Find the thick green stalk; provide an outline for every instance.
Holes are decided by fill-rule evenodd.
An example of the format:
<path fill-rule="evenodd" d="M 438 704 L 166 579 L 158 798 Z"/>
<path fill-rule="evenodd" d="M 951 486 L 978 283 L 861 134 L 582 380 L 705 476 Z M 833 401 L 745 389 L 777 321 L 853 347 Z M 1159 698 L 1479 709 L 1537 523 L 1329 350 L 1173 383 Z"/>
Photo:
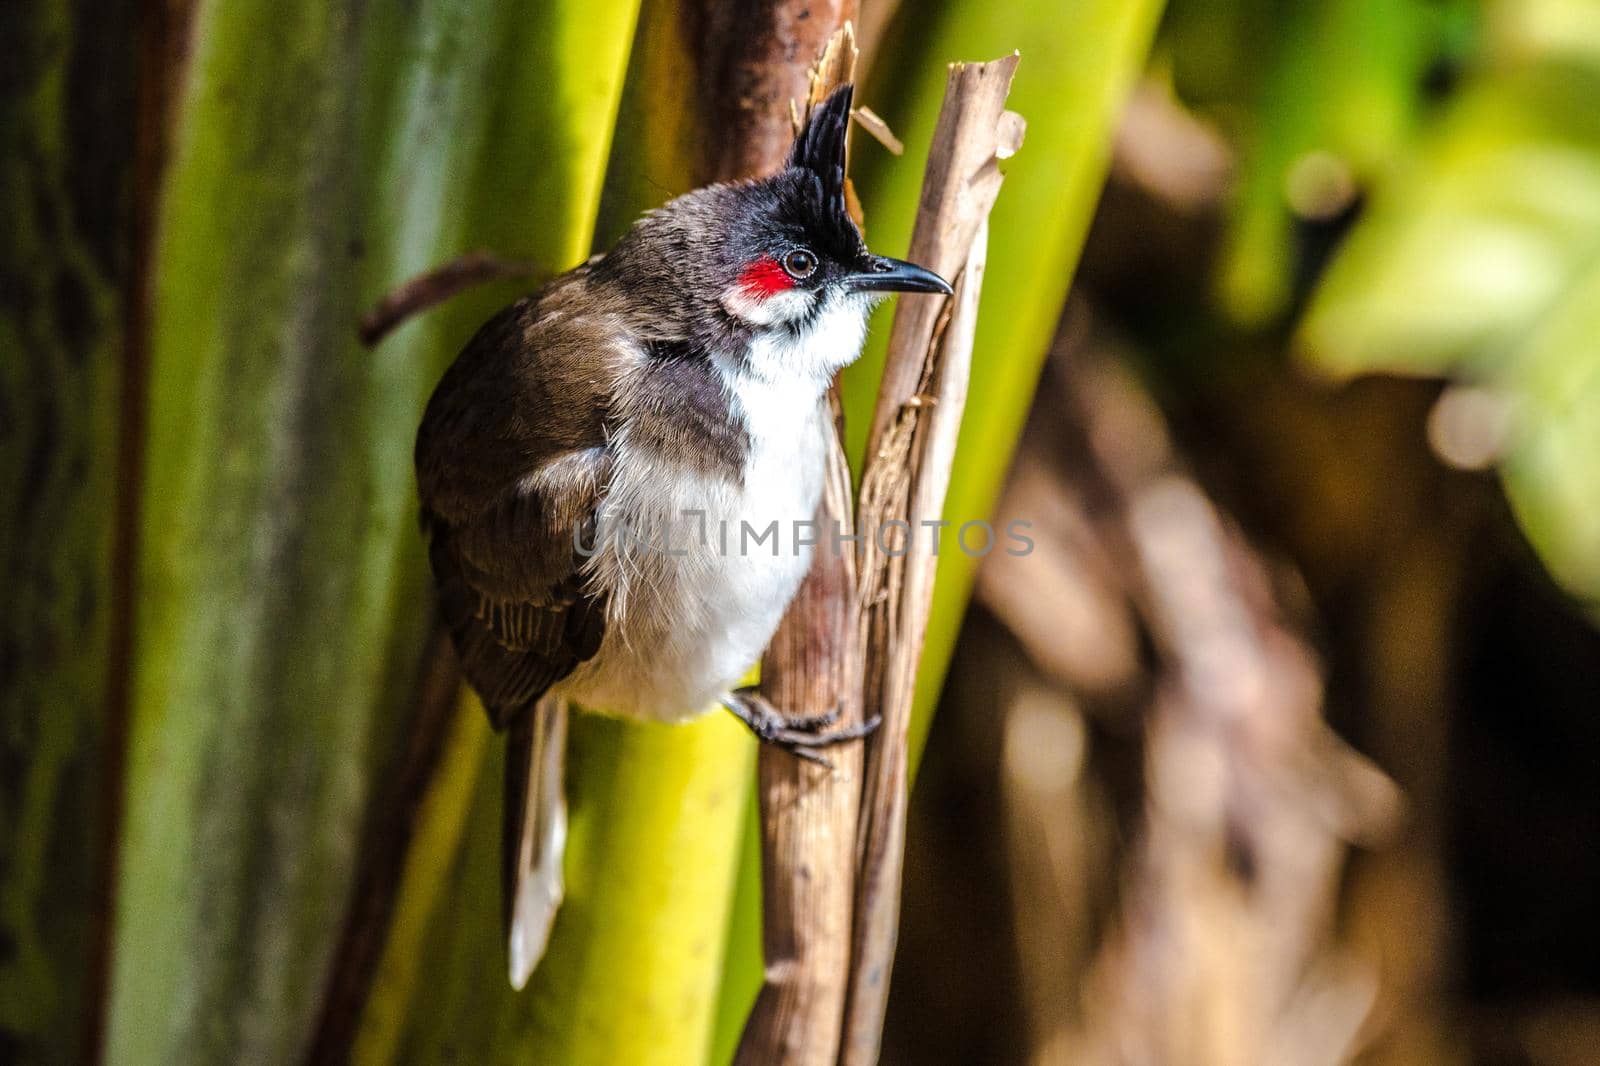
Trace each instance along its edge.
<path fill-rule="evenodd" d="M 355 4 L 213 0 L 196 8 L 188 73 L 174 100 L 171 159 L 160 189 L 160 238 L 154 252 L 147 483 L 124 837 L 108 1051 L 114 1062 L 292 1061 L 304 1052 L 348 890 L 356 840 L 375 773 L 397 746 L 385 724 L 401 722 L 401 696 L 427 625 L 409 450 L 423 400 L 468 327 L 451 318 L 414 322 L 373 353 L 354 343 L 358 313 L 389 286 L 474 244 L 517 250 L 551 271 L 571 265 L 588 237 L 573 221 L 591 213 L 609 120 L 606 67 L 620 71 L 633 15 L 631 2 L 557 9 L 528 0 Z"/>
<path fill-rule="evenodd" d="M 477 786 L 462 828 L 443 816 L 425 819 L 412 848 L 396 909 L 397 919 L 361 1026 L 358 1061 L 385 1062 L 392 1047 L 398 1061 L 543 1062 L 567 1064 L 677 1064 L 704 1061 L 719 983 L 737 851 L 751 775 L 753 742 L 732 716 L 718 713 L 684 726 L 638 725 L 580 713 L 571 720 L 568 777 L 570 828 L 566 866 L 567 893 L 546 955 L 525 992 L 514 992 L 507 981 L 498 878 L 503 744 L 489 742 L 489 767 L 445 768 L 430 789 L 424 811 L 448 811 L 459 773 L 475 773 Z M 598 244 L 604 245 L 643 210 L 692 185 L 695 165 L 689 48 L 676 2 L 645 3 L 610 158 Z M 451 866 L 441 877 L 423 852 L 444 851 Z"/>
<path fill-rule="evenodd" d="M 490 744 L 490 728 L 485 710 L 475 698 L 463 697 L 444 735 L 433 781 L 419 804 L 415 829 L 395 888 L 395 906 L 389 917 L 382 953 L 372 977 L 349 1058 L 352 1063 L 379 1066 L 395 1061 L 400 1040 L 423 976 L 419 965 L 423 942 L 445 899 L 443 886 L 454 871 L 471 807 L 478 794 L 480 780 L 492 764 L 485 756 Z"/>
<path fill-rule="evenodd" d="M 714 714 L 689 726 L 641 725 L 581 714 L 571 722 L 568 786 L 571 819 L 566 868 L 567 892 L 548 951 L 525 992 L 514 992 L 507 981 L 499 901 L 500 773 L 481 773 L 464 843 L 418 960 L 422 964 L 395 1061 L 426 1064 L 449 1060 L 481 1064 L 538 1062 L 571 1066 L 673 1066 L 704 1061 L 719 982 L 723 935 L 753 752 L 749 736 L 729 714 Z"/>

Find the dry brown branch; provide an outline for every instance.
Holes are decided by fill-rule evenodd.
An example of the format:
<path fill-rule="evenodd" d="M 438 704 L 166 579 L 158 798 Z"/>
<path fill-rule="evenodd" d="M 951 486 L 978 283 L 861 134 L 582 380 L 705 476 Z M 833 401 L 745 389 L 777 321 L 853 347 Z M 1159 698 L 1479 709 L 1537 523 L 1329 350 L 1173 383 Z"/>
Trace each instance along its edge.
<path fill-rule="evenodd" d="M 792 138 L 790 101 L 806 98 L 808 61 L 824 52 L 835 32 L 855 15 L 856 0 L 703 0 L 691 13 L 691 39 L 701 42 L 699 81 L 706 129 L 717 134 L 705 146 L 713 179 L 723 180 L 768 174 L 781 168 Z M 851 63 L 856 52 L 851 34 Z"/>
<path fill-rule="evenodd" d="M 987 217 L 1002 180 L 996 163 L 1021 145 L 1022 122 L 1003 108 L 1018 61 L 1015 55 L 987 64 L 953 64 L 932 145 L 909 258 L 956 279 L 954 298 L 902 297 L 895 321 L 862 483 L 858 527 L 867 533 L 861 545 L 861 633 L 865 674 L 863 714 L 881 716 L 884 723 L 870 744 L 862 810 L 852 967 L 841 1064 L 867 1066 L 877 1060 L 898 920 L 907 795 L 906 745 L 913 692 L 931 600 L 936 553 L 928 536 L 885 536 L 897 521 L 909 532 L 941 517 L 966 392 L 985 255 Z"/>
<path fill-rule="evenodd" d="M 768 746 L 759 755 L 759 792 L 763 855 L 763 947 L 766 978 L 741 1039 L 735 1062 L 752 1066 L 783 1064 L 826 1066 L 835 1061 L 846 992 L 854 884 L 855 840 L 862 765 L 861 745 L 849 744 L 830 749 L 831 771 Z M 763 695 L 790 716 L 814 716 L 838 710 L 841 727 L 860 722 L 860 667 L 854 635 L 855 567 L 850 554 L 829 549 L 835 522 L 848 534 L 852 511 L 852 486 L 843 451 L 835 434 L 828 447 L 830 460 L 818 517 L 824 545 L 763 659 Z M 829 41 L 808 80 L 805 111 L 820 102 L 835 86 L 852 80 L 858 52 L 848 22 Z"/>
<path fill-rule="evenodd" d="M 834 1063 L 844 1009 L 849 959 L 854 885 L 855 841 L 862 763 L 861 745 L 848 743 L 829 750 L 830 770 L 768 746 L 759 755 L 759 788 L 763 848 L 762 883 L 765 980 L 743 1034 L 735 1063 L 750 1065 Z M 820 714 L 838 706 L 842 725 L 861 721 L 859 661 L 853 639 L 855 578 L 853 561 L 847 552 L 820 551 L 798 597 L 774 638 L 763 662 L 763 694 L 789 714 Z M 820 515 L 823 522 L 840 520 L 848 533 L 851 483 L 841 450 L 836 448 Z"/>
<path fill-rule="evenodd" d="M 987 216 L 1003 180 L 997 162 L 1015 151 L 1022 138 L 1021 118 L 1003 108 L 1019 58 L 1016 54 L 988 63 L 953 64 L 941 112 L 929 150 L 929 159 L 908 256 L 910 260 L 953 279 L 964 266 L 979 225 Z M 935 296 L 908 296 L 901 298 L 893 324 L 888 357 L 869 440 L 869 455 L 876 464 L 891 422 L 901 417 L 925 374 L 936 322 L 944 308 L 944 300 Z"/>

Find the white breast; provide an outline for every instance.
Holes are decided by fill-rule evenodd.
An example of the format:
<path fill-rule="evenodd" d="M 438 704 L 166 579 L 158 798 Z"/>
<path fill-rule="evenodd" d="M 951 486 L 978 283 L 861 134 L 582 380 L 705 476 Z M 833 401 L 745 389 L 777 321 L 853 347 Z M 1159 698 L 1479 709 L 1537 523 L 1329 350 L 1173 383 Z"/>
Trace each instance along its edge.
<path fill-rule="evenodd" d="M 814 369 L 826 365 L 811 352 L 754 351 L 740 369 L 727 368 L 732 404 L 750 440 L 740 479 L 667 468 L 659 455 L 631 446 L 625 426 L 613 441 L 614 473 L 600 512 L 601 526 L 671 530 L 655 550 L 625 549 L 605 537 L 590 564 L 591 581 L 610 595 L 607 631 L 599 653 L 561 685 L 561 691 L 591 708 L 652 720 L 682 720 L 709 708 L 755 665 L 808 569 L 814 542 L 827 547 L 831 533 L 814 524 L 824 470 L 824 375 L 760 374 L 797 358 L 811 358 Z M 859 349 L 861 330 L 858 316 L 853 345 L 844 363 Z"/>

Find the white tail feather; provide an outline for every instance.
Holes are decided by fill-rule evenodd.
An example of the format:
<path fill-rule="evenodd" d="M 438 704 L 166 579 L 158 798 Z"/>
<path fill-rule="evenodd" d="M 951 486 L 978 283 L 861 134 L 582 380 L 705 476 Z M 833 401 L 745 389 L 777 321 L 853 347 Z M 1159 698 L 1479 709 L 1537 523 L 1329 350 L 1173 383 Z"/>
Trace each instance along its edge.
<path fill-rule="evenodd" d="M 567 826 L 564 790 L 564 764 L 568 712 L 564 700 L 546 697 L 535 706 L 525 799 L 521 818 L 508 940 L 509 976 L 513 988 L 521 990 L 545 953 L 553 923 L 564 894 L 563 865 Z"/>

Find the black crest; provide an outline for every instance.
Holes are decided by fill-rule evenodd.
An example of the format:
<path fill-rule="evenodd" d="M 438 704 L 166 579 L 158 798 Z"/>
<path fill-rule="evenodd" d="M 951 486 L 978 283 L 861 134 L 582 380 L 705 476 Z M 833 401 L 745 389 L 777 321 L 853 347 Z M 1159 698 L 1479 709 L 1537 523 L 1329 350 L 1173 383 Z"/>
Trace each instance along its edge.
<path fill-rule="evenodd" d="M 826 209 L 843 216 L 846 212 L 844 188 L 846 140 L 854 87 L 846 83 L 837 89 L 821 104 L 815 108 L 791 148 L 788 163 L 789 167 L 807 170 L 813 173 L 821 183 Z"/>

